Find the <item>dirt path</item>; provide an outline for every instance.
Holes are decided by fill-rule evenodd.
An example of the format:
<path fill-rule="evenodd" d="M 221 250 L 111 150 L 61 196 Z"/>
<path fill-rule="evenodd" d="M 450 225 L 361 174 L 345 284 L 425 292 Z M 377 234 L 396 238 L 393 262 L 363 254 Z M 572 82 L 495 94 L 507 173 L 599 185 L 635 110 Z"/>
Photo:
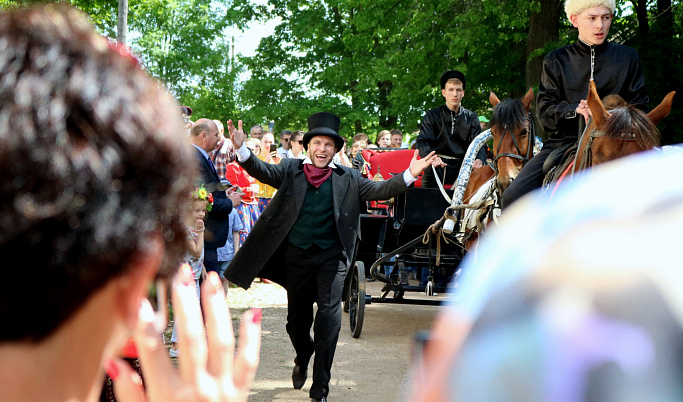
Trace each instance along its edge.
<path fill-rule="evenodd" d="M 363 331 L 359 339 L 352 338 L 349 331 L 348 314 L 344 313 L 342 327 L 333 366 L 329 397 L 334 401 L 394 401 L 403 399 L 409 386 L 410 351 L 415 332 L 431 328 L 438 310 L 437 306 L 374 303 L 366 306 Z M 247 307 L 263 307 L 263 331 L 261 360 L 250 401 L 308 401 L 311 382 L 312 362 L 309 368 L 309 379 L 302 390 L 293 390 L 291 381 L 294 353 L 285 329 L 286 317 L 286 291 L 277 285 L 256 283 L 247 291 L 233 288 L 229 290 L 228 300 L 234 316 Z M 380 283 L 368 283 L 367 293 L 373 296 L 380 296 Z M 422 294 L 406 293 L 406 298 L 426 298 Z M 443 295 L 437 295 L 435 299 L 444 300 Z"/>

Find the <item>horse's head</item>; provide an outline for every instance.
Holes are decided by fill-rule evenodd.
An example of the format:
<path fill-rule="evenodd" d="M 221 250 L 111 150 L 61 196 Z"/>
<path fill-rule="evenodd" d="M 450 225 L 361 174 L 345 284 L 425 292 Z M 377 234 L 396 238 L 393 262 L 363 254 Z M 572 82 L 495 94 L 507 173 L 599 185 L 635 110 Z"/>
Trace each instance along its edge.
<path fill-rule="evenodd" d="M 493 135 L 493 151 L 497 186 L 501 194 L 510 185 L 526 162 L 533 156 L 534 135 L 533 122 L 529 113 L 529 109 L 534 95 L 531 87 L 522 100 L 506 99 L 501 102 L 495 94 L 491 91 L 489 99 L 493 107 L 493 115 L 490 121 Z"/>
<path fill-rule="evenodd" d="M 581 139 L 576 158 L 577 169 L 581 169 L 617 159 L 631 154 L 651 149 L 660 145 L 660 134 L 656 126 L 662 119 L 668 115 L 671 109 L 674 92 L 669 93 L 661 103 L 647 115 L 632 105 L 624 105 L 619 103 L 608 112 L 598 95 L 594 81 L 590 81 L 589 92 L 586 100 L 591 112 L 592 118 Z"/>

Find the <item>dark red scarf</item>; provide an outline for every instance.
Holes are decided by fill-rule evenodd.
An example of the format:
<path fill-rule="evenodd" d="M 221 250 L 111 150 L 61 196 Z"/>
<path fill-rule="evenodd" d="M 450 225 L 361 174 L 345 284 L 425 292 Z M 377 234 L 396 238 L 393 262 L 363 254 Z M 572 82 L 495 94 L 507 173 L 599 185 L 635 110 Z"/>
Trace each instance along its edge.
<path fill-rule="evenodd" d="M 332 170 L 329 166 L 324 168 L 320 168 L 316 167 L 312 164 L 305 163 L 303 167 L 304 173 L 308 182 L 312 185 L 317 188 L 331 176 Z"/>

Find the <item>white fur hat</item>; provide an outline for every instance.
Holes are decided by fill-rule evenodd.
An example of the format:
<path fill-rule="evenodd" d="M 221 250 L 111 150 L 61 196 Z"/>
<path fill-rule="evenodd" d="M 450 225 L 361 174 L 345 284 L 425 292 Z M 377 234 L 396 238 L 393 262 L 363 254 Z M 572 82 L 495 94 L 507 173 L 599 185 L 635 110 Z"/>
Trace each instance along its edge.
<path fill-rule="evenodd" d="M 589 8 L 599 6 L 604 6 L 608 8 L 613 15 L 616 8 L 615 0 L 565 0 L 565 14 L 569 20 L 571 15 L 577 15 Z"/>

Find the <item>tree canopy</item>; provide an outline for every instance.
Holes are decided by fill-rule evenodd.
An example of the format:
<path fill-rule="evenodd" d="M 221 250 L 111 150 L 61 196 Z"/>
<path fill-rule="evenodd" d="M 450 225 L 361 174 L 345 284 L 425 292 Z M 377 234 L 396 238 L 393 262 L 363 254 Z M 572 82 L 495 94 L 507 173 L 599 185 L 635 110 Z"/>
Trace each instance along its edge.
<path fill-rule="evenodd" d="M 277 128 L 300 128 L 305 122 L 305 117 L 314 111 L 329 110 L 341 115 L 343 134 L 350 137 L 357 132 L 366 131 L 373 134 L 384 128 L 398 128 L 409 132 L 417 129 L 426 109 L 443 103 L 438 79 L 445 70 L 458 69 L 467 75 L 467 92 L 462 105 L 484 115 L 489 115 L 488 93 L 493 90 L 501 97 L 520 97 L 529 86 L 539 87 L 542 57 L 553 49 L 576 41 L 577 32 L 566 19 L 562 0 L 471 0 L 446 2 L 431 0 L 363 0 L 349 1 L 271 0 L 266 4 L 252 8 L 254 18 L 264 20 L 279 18 L 280 24 L 272 35 L 262 40 L 256 56 L 240 59 L 252 74 L 240 94 L 246 115 L 255 120 L 274 120 Z M 619 1 L 609 39 L 632 46 L 641 52 L 653 105 L 657 104 L 669 90 L 680 90 L 681 80 L 672 71 L 680 72 L 681 18 L 683 12 L 679 2 L 638 0 L 634 2 Z M 683 131 L 673 123 L 681 114 L 677 99 L 672 116 L 661 125 L 664 143 L 683 142 Z M 251 4 L 246 0 L 238 0 L 237 4 Z"/>
<path fill-rule="evenodd" d="M 354 0 L 138 0 L 130 3 L 129 15 L 130 45 L 149 72 L 163 81 L 180 102 L 192 106 L 196 115 L 224 120 L 242 118 L 247 125 L 273 122 L 276 130 L 305 128 L 307 115 L 322 110 L 336 112 L 342 118 L 342 134 L 349 138 L 357 132 L 366 132 L 372 137 L 381 129 L 399 128 L 406 132 L 414 132 L 427 109 L 443 103 L 438 79 L 445 70 L 458 69 L 467 75 L 467 91 L 462 105 L 484 115 L 490 115 L 489 90 L 501 97 L 519 97 L 531 86 L 538 87 L 542 57 L 553 49 L 576 41 L 576 32 L 565 18 L 562 0 Z M 635 47 L 643 60 L 652 106 L 657 104 L 670 89 L 679 91 L 671 116 L 660 125 L 664 143 L 683 142 L 683 130 L 674 124 L 681 115 L 681 60 L 683 9 L 679 0 L 617 0 L 618 7 L 608 39 Z M 231 59 L 226 27 L 240 27 L 273 19 L 280 21 L 273 34 L 262 39 L 255 56 Z M 85 11 L 103 35 L 115 38 L 117 0 L 70 0 L 71 4 Z M 0 8 L 35 3 L 31 0 L 0 0 Z"/>

